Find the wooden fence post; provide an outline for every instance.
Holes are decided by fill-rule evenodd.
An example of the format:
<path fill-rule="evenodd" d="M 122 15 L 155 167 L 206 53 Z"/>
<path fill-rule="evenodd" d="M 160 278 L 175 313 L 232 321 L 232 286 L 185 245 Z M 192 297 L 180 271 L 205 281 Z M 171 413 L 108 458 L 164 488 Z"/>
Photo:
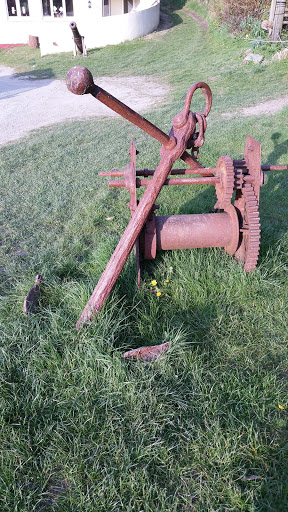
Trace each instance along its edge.
<path fill-rule="evenodd" d="M 275 10 L 274 17 L 273 28 L 271 37 L 272 41 L 277 41 L 280 39 L 280 35 L 282 28 L 286 5 L 286 0 L 276 0 Z M 273 0 L 272 1 L 271 5 L 271 9 L 272 11 L 272 6 Z M 271 15 L 271 10 L 270 13 Z"/>
<path fill-rule="evenodd" d="M 272 0 L 271 3 L 269 18 L 269 21 L 272 22 L 274 21 L 275 12 L 276 4 L 276 0 Z"/>

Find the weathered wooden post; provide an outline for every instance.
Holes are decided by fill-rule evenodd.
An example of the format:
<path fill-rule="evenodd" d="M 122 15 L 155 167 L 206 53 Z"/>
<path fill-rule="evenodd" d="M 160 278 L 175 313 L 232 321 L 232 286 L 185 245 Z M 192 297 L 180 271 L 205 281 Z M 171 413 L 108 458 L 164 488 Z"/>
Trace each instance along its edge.
<path fill-rule="evenodd" d="M 286 0 L 276 0 L 274 17 L 273 26 L 271 37 L 272 41 L 278 41 L 280 38 L 281 31 L 282 29 L 285 11 L 286 5 Z M 271 8 L 272 10 L 272 6 L 271 4 Z"/>

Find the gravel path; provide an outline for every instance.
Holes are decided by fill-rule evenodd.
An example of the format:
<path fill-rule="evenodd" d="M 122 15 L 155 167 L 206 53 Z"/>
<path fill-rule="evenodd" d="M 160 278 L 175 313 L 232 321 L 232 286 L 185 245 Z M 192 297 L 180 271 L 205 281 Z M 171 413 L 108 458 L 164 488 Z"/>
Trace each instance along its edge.
<path fill-rule="evenodd" d="M 243 117 L 255 116 L 272 115 L 280 110 L 284 107 L 288 105 L 288 95 L 286 95 L 274 100 L 268 100 L 264 102 L 259 103 L 253 106 L 244 108 L 239 111 L 235 111 L 232 113 L 221 113 L 222 117 L 229 119 L 233 118 L 236 115 Z"/>
<path fill-rule="evenodd" d="M 68 91 L 64 81 L 48 79 L 37 79 L 31 74 L 15 74 L 13 69 L 0 66 L 0 146 L 26 136 L 33 130 L 57 123 L 73 120 L 102 116 L 117 115 L 91 96 L 75 96 Z M 148 110 L 165 99 L 170 91 L 169 87 L 150 77 L 131 76 L 129 77 L 103 77 L 95 79 L 95 83 L 115 96 L 130 107 L 138 112 L 143 112 Z"/>
<path fill-rule="evenodd" d="M 116 114 L 91 96 L 75 96 L 68 91 L 63 80 L 37 79 L 31 74 L 15 74 L 13 69 L 0 66 L 0 146 L 17 140 L 28 135 L 32 131 L 47 126 L 62 122 L 102 116 L 116 116 Z M 169 87 L 150 77 L 140 76 L 131 76 L 129 77 L 103 77 L 95 79 L 95 83 L 138 112 L 143 113 L 166 99 L 170 91 Z M 270 115 L 280 110 L 288 104 L 288 96 L 286 95 L 276 100 L 271 100 L 240 110 L 237 114 L 245 116 Z M 222 113 L 223 117 L 228 119 L 234 117 L 235 113 Z"/>

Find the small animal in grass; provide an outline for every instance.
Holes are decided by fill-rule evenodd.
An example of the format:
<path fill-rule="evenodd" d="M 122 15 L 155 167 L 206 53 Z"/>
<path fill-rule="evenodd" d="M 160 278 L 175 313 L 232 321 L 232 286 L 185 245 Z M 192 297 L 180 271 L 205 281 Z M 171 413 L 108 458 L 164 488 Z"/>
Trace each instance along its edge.
<path fill-rule="evenodd" d="M 27 314 L 35 312 L 39 306 L 40 302 L 40 297 L 43 286 L 43 277 L 41 274 L 37 274 L 35 278 L 35 282 L 34 284 L 28 293 L 24 300 L 23 309 L 24 313 Z"/>
<path fill-rule="evenodd" d="M 266 31 L 268 31 L 269 37 L 272 33 L 273 29 L 273 21 L 263 20 L 261 26 L 262 29 Z"/>

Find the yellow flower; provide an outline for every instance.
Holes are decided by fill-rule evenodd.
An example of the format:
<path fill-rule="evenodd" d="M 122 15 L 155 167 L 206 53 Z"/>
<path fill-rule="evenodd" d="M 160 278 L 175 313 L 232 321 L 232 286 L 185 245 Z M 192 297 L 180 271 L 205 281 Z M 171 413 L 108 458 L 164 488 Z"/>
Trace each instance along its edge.
<path fill-rule="evenodd" d="M 157 285 L 157 281 L 156 280 L 152 280 L 151 283 L 151 285 L 156 286 Z"/>
<path fill-rule="evenodd" d="M 159 290 L 156 295 L 157 295 L 159 298 L 162 294 Z"/>
<path fill-rule="evenodd" d="M 168 283 L 169 283 L 169 279 L 166 279 L 165 282 Z"/>
<path fill-rule="evenodd" d="M 278 408 L 282 410 L 285 410 L 285 407 L 280 404 L 278 404 Z"/>

